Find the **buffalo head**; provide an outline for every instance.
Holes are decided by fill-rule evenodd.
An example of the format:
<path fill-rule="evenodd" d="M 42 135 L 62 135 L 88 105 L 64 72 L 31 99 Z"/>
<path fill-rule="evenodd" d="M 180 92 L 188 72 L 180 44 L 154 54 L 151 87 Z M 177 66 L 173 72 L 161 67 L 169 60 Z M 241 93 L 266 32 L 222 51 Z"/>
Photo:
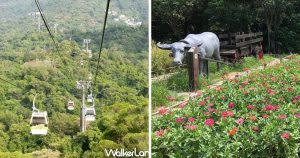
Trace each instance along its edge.
<path fill-rule="evenodd" d="M 170 50 L 173 52 L 169 55 L 172 57 L 174 57 L 174 61 L 172 62 L 176 65 L 178 65 L 182 64 L 183 60 L 184 59 L 186 50 L 192 47 L 191 45 L 185 42 L 175 42 L 171 44 L 161 44 L 159 41 L 157 44 L 158 48 L 165 50 Z"/>

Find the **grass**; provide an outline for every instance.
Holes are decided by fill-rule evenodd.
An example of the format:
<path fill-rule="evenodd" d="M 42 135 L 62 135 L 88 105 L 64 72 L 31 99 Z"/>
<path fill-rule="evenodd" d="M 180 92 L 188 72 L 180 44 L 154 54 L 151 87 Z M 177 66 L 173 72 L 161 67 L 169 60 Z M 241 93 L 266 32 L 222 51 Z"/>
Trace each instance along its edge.
<path fill-rule="evenodd" d="M 187 70 L 185 69 L 180 69 L 182 68 L 178 69 L 178 73 L 174 75 L 167 80 L 159 82 L 152 83 L 152 104 L 155 110 L 159 107 L 173 105 L 175 103 L 173 102 L 168 101 L 166 97 L 169 96 L 174 96 L 178 102 L 182 97 L 178 96 L 178 93 L 183 92 L 189 92 L 190 90 L 188 83 L 188 77 Z M 223 65 L 222 66 L 220 71 L 217 71 L 217 68 L 215 63 L 210 62 L 209 65 L 209 75 L 208 79 L 205 77 L 200 77 L 199 80 L 199 85 L 197 89 L 201 90 L 205 89 L 209 85 L 217 82 L 221 80 L 224 75 L 231 72 L 240 72 L 244 70 L 245 69 L 249 69 L 264 65 L 264 64 L 269 62 L 275 59 L 276 58 L 268 55 L 265 55 L 263 59 L 264 60 L 258 61 L 256 58 L 252 57 L 246 57 L 242 60 L 237 63 L 233 66 L 232 67 Z"/>

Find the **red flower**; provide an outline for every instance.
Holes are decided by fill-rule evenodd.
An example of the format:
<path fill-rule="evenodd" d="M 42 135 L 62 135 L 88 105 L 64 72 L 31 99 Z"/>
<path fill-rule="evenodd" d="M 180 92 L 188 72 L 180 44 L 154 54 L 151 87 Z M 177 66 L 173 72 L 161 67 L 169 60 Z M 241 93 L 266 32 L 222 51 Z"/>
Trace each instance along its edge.
<path fill-rule="evenodd" d="M 248 105 L 247 108 L 248 110 L 252 110 L 256 107 L 252 105 Z"/>
<path fill-rule="evenodd" d="M 273 108 L 275 107 L 271 105 L 267 105 L 266 107 L 265 105 L 265 110 L 267 111 L 271 111 L 276 109 Z"/>
<path fill-rule="evenodd" d="M 237 126 L 236 128 L 235 126 L 233 129 L 229 131 L 229 136 L 234 136 L 238 130 Z"/>
<path fill-rule="evenodd" d="M 222 117 L 227 118 L 228 116 L 227 111 L 223 111 L 221 114 Z"/>
<path fill-rule="evenodd" d="M 244 121 L 244 118 L 241 118 L 235 121 L 235 122 L 240 125 L 242 125 Z"/>
<path fill-rule="evenodd" d="M 285 132 L 281 134 L 281 138 L 285 139 L 289 139 L 290 134 L 287 132 Z"/>
<path fill-rule="evenodd" d="M 300 114 L 296 114 L 294 115 L 296 118 L 300 118 Z"/>
<path fill-rule="evenodd" d="M 166 115 L 168 111 L 168 109 L 166 108 L 160 108 L 159 110 L 159 114 L 162 115 Z"/>
<path fill-rule="evenodd" d="M 229 108 L 234 108 L 235 106 L 236 105 L 232 102 L 231 102 L 228 104 Z"/>
<path fill-rule="evenodd" d="M 285 114 L 281 114 L 280 116 L 279 114 L 279 119 L 284 120 L 287 116 Z"/>
<path fill-rule="evenodd" d="M 278 105 L 273 106 L 274 108 L 274 110 L 276 110 L 280 109 L 280 106 Z"/>
<path fill-rule="evenodd" d="M 214 106 L 214 104 L 213 103 L 209 103 L 208 106 Z"/>
<path fill-rule="evenodd" d="M 258 126 L 252 126 L 251 129 L 256 132 L 260 132 L 258 131 L 260 130 Z"/>
<path fill-rule="evenodd" d="M 200 101 L 199 104 L 199 106 L 203 106 L 207 103 L 204 101 Z"/>
<path fill-rule="evenodd" d="M 205 120 L 205 125 L 208 126 L 213 126 L 215 122 L 214 121 L 213 119 L 209 119 Z"/>
<path fill-rule="evenodd" d="M 245 86 L 249 84 L 249 82 L 247 80 L 242 83 L 245 85 Z"/>
<path fill-rule="evenodd" d="M 269 115 L 265 114 L 263 114 L 262 117 L 266 119 L 270 118 L 269 117 Z"/>
<path fill-rule="evenodd" d="M 165 130 L 161 129 L 161 130 L 155 132 L 155 135 L 158 137 L 160 137 L 164 135 L 165 134 Z"/>
<path fill-rule="evenodd" d="M 191 117 L 189 118 L 188 119 L 189 122 L 194 122 L 195 120 L 195 118 Z"/>
<path fill-rule="evenodd" d="M 184 120 L 184 118 L 180 117 L 181 118 L 176 118 L 176 123 L 182 123 Z"/>
<path fill-rule="evenodd" d="M 294 104 L 295 104 L 299 101 L 295 99 L 291 102 Z"/>
<path fill-rule="evenodd" d="M 275 94 L 274 91 L 275 90 L 269 89 L 267 90 L 268 94 L 273 95 Z"/>
<path fill-rule="evenodd" d="M 196 130 L 197 126 L 195 125 L 186 125 L 185 128 L 193 131 Z"/>

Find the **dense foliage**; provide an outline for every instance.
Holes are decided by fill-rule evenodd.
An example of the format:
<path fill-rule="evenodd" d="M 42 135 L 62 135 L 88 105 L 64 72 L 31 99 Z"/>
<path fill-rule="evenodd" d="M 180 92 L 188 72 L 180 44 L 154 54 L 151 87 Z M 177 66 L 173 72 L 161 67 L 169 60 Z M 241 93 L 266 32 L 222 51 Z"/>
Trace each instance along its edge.
<path fill-rule="evenodd" d="M 52 1 L 40 1 L 52 31 L 54 32 L 53 24 L 58 23 L 58 28 L 55 34 L 55 38 L 58 42 L 58 50 L 56 50 L 45 29 L 37 30 L 37 20 L 27 14 L 36 10 L 33 1 L 25 0 L 10 1 L 0 0 L 0 5 L 3 9 L 0 15 L 0 77 L 10 82 L 0 80 L 0 157 L 52 157 L 73 157 L 104 157 L 104 149 L 114 149 L 118 148 L 144 150 L 148 150 L 148 123 L 147 106 L 148 86 L 147 69 L 148 59 L 146 51 L 148 50 L 147 39 L 147 8 L 146 1 L 113 1 L 111 9 L 128 16 L 134 16 L 145 23 L 139 27 L 132 27 L 109 19 L 104 45 L 104 49 L 101 56 L 99 73 L 96 79 L 97 84 L 94 88 L 94 94 L 96 101 L 96 121 L 89 124 L 87 129 L 84 133 L 79 133 L 79 119 L 82 91 L 76 88 L 76 80 L 87 80 L 89 73 L 95 73 L 99 48 L 100 31 L 103 23 L 105 1 L 85 1 L 81 0 L 69 1 L 62 0 Z M 37 108 L 48 111 L 49 121 L 49 133 L 45 136 L 34 136 L 29 134 L 30 130 L 29 121 L 31 115 L 33 96 L 38 93 L 36 104 Z M 92 39 L 91 48 L 94 56 L 90 59 L 81 44 L 86 37 Z M 75 111 L 67 111 L 66 106 L 69 99 L 75 101 Z M 79 65 L 82 58 L 84 66 Z"/>
<path fill-rule="evenodd" d="M 293 56 L 290 60 L 278 65 L 266 69 L 261 71 L 254 72 L 247 77 L 227 81 L 222 85 L 199 94 L 197 99 L 184 103 L 174 110 L 170 110 L 163 108 L 159 110 L 160 116 L 153 118 L 153 157 L 300 157 L 300 132 L 299 128 L 300 110 L 300 88 L 299 81 L 300 71 L 299 67 L 300 63 L 299 56 Z"/>
<path fill-rule="evenodd" d="M 152 0 L 152 29 L 154 41 L 166 41 L 170 40 L 174 42 L 183 38 L 190 33 L 199 33 L 209 31 L 217 33 L 240 32 L 249 32 L 264 31 L 264 43 L 266 50 L 275 53 L 293 51 L 295 52 L 300 49 L 299 41 L 300 41 L 300 0 L 255 0 L 247 1 L 225 0 L 189 0 L 191 1 L 179 0 L 172 1 L 166 0 Z"/>

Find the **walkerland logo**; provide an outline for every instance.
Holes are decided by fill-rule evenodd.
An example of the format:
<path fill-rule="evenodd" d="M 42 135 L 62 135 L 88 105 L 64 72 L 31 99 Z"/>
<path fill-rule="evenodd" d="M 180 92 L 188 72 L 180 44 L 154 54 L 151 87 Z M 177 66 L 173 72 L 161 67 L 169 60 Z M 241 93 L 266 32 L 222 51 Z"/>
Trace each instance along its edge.
<path fill-rule="evenodd" d="M 148 151 L 137 151 L 136 147 L 133 151 L 125 151 L 125 149 L 108 149 L 110 150 L 105 149 L 106 156 L 109 157 L 144 157 L 148 156 Z"/>

